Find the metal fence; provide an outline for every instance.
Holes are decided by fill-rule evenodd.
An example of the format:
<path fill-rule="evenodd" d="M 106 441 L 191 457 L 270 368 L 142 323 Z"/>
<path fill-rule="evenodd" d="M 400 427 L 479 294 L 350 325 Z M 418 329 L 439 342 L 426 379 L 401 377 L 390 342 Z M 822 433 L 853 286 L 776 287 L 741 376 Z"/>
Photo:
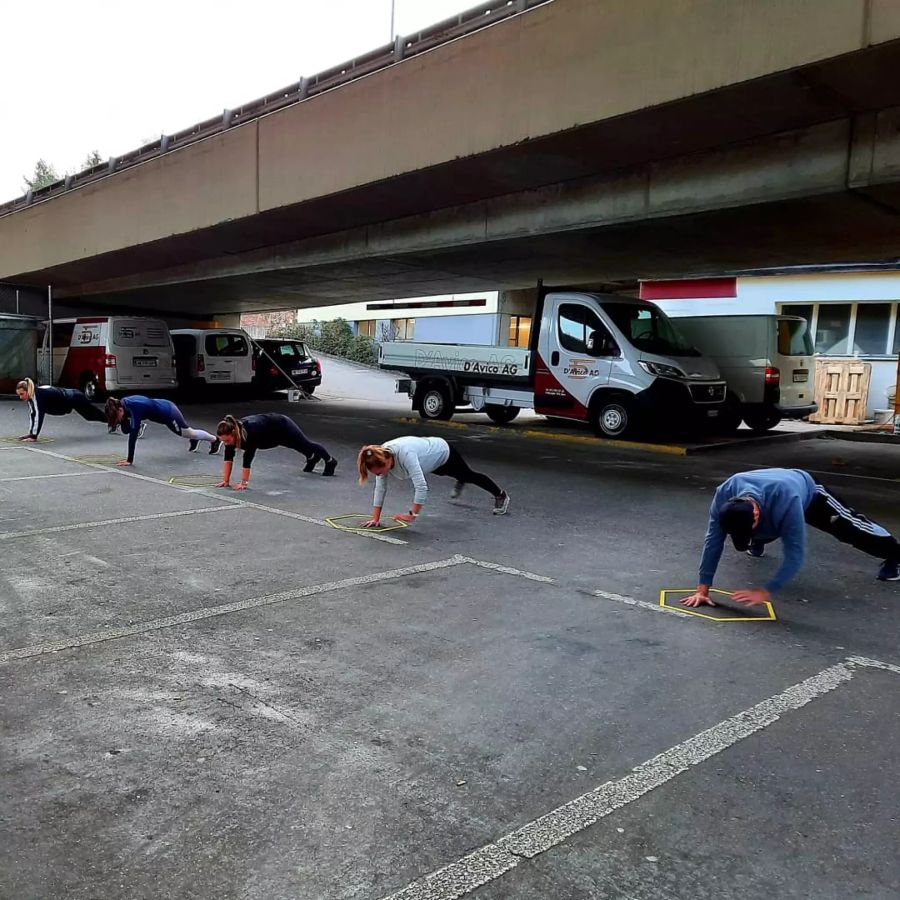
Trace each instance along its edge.
<path fill-rule="evenodd" d="M 309 77 L 305 77 L 284 88 L 233 109 L 224 110 L 223 114 L 194 125 L 107 161 L 0 205 L 0 216 L 7 215 L 38 202 L 45 201 L 75 188 L 81 187 L 126 169 L 305 100 L 311 97 L 393 65 L 496 23 L 554 1 L 550 0 L 491 0 L 411 35 L 397 37 L 394 42 L 382 46 L 368 53 Z"/>

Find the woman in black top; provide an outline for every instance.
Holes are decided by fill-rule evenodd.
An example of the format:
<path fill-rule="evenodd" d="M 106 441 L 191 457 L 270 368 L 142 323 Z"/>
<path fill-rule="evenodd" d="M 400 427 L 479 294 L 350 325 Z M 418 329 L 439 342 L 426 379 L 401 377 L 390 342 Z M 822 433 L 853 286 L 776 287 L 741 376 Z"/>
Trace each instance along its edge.
<path fill-rule="evenodd" d="M 16 393 L 21 400 L 29 404 L 30 426 L 28 434 L 20 437 L 20 441 L 36 441 L 40 433 L 45 415 L 66 415 L 74 411 L 78 412 L 85 420 L 106 423 L 105 414 L 97 407 L 93 405 L 81 391 L 48 386 L 36 387 L 29 377 L 19 382 L 16 387 Z"/>
<path fill-rule="evenodd" d="M 234 485 L 234 490 L 244 490 L 248 486 L 253 459 L 257 450 L 282 446 L 293 449 L 307 457 L 303 472 L 312 472 L 321 458 L 325 460 L 323 476 L 333 476 L 338 461 L 321 445 L 309 440 L 294 422 L 285 415 L 271 413 L 247 416 L 239 420 L 229 414 L 217 426 L 217 436 L 225 446 L 223 473 L 223 479 L 217 487 L 229 487 L 235 455 L 238 449 L 243 451 L 241 482 Z"/>

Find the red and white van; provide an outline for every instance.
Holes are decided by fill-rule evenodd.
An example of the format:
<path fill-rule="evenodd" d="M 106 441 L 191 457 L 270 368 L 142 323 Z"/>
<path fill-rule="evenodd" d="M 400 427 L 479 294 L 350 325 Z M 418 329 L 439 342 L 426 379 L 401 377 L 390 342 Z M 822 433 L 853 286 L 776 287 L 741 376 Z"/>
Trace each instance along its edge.
<path fill-rule="evenodd" d="M 52 321 L 52 381 L 55 385 L 80 389 L 91 399 L 106 393 L 151 390 L 173 390 L 177 385 L 172 340 L 167 326 L 162 320 L 140 317 L 94 316 L 58 319 Z M 42 381 L 50 381 L 49 361 L 51 357 L 49 344 L 51 331 L 48 322 L 43 322 L 43 336 L 37 354 L 38 372 Z"/>

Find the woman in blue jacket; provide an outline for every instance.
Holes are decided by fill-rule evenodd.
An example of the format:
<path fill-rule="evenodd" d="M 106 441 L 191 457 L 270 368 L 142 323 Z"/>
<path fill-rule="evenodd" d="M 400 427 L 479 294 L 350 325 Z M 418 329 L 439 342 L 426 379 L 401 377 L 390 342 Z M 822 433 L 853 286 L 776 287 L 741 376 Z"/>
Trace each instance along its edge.
<path fill-rule="evenodd" d="M 128 458 L 120 461 L 116 465 L 125 466 L 133 464 L 136 444 L 144 422 L 155 422 L 163 425 L 175 434 L 189 440 L 189 452 L 196 451 L 199 441 L 210 442 L 210 455 L 216 454 L 220 445 L 218 438 L 206 431 L 190 427 L 178 407 L 170 401 L 163 399 L 156 399 L 138 395 L 132 395 L 119 399 L 111 397 L 107 399 L 105 407 L 106 421 L 111 429 L 120 423 L 128 435 Z"/>

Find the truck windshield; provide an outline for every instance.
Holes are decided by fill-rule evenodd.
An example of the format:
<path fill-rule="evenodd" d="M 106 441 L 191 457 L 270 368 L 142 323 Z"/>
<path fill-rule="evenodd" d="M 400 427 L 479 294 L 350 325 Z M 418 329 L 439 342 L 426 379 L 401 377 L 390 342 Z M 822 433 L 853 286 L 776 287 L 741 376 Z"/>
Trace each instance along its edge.
<path fill-rule="evenodd" d="M 670 319 L 655 306 L 610 302 L 601 304 L 604 311 L 616 326 L 635 348 L 653 354 L 684 357 L 696 357 L 700 355 L 676 329 Z"/>

